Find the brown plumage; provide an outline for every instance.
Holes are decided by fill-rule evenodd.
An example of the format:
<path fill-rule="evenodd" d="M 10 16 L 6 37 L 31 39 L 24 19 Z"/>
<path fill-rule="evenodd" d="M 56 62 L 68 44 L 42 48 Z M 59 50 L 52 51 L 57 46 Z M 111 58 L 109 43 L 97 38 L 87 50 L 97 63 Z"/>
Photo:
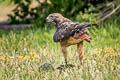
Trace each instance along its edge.
<path fill-rule="evenodd" d="M 95 25 L 95 26 L 98 24 L 92 24 L 85 22 L 81 23 L 77 22 L 73 22 L 70 20 L 62 16 L 61 14 L 57 13 L 53 13 L 49 15 L 48 16 L 46 19 L 46 21 L 51 23 L 54 24 L 55 28 L 56 26 L 56 31 L 53 37 L 54 42 L 60 42 L 61 47 L 63 54 L 63 55 L 65 59 L 66 65 L 67 63 L 67 53 L 66 49 L 68 46 L 77 44 L 77 48 L 80 61 L 82 64 L 84 52 L 83 49 L 83 40 L 87 40 L 85 41 L 90 42 L 92 40 L 89 34 L 87 29 L 86 28 L 86 27 L 90 27 Z"/>

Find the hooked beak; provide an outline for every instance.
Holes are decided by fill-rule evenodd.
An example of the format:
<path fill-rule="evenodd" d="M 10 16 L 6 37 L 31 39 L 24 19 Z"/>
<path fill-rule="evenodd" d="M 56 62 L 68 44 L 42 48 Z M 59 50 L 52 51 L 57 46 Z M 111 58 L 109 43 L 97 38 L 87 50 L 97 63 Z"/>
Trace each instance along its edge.
<path fill-rule="evenodd" d="M 48 18 L 50 17 L 47 17 L 46 19 L 46 23 L 47 22 L 51 23 L 55 25 L 56 23 L 52 20 Z"/>
<path fill-rule="evenodd" d="M 46 22 L 49 22 L 48 16 L 46 19 Z"/>

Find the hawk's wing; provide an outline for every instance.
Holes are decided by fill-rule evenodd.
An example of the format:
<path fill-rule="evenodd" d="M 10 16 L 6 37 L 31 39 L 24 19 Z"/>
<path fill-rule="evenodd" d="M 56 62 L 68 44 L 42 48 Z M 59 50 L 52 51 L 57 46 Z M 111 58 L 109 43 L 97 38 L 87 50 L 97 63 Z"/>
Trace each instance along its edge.
<path fill-rule="evenodd" d="M 66 23 L 61 23 L 61 25 L 59 25 L 59 27 L 56 31 L 53 37 L 54 41 L 55 42 L 59 42 L 66 38 L 67 38 L 74 35 L 76 33 L 74 32 L 79 32 L 83 29 L 90 26 L 97 25 L 95 24 L 84 23 L 72 22 L 64 22 Z"/>

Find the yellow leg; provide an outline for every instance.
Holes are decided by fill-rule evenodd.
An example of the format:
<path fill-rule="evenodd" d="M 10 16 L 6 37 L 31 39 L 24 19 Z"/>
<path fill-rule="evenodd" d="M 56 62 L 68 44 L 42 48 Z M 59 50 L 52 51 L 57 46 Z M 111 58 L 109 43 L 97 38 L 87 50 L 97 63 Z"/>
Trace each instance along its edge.
<path fill-rule="evenodd" d="M 83 48 L 83 41 L 77 44 L 77 49 L 80 61 L 81 65 L 83 62 L 84 51 Z"/>
<path fill-rule="evenodd" d="M 65 61 L 66 66 L 67 64 L 67 53 L 66 46 L 62 45 L 61 46 L 62 51 Z"/>

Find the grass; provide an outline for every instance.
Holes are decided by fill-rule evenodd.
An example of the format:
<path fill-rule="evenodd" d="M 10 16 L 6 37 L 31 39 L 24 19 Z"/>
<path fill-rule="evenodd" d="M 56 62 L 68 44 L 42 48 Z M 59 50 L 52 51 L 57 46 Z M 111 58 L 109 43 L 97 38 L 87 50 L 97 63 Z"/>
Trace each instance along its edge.
<path fill-rule="evenodd" d="M 90 29 L 90 33 L 93 39 L 94 40 L 90 43 L 84 42 L 85 47 L 85 51 L 84 60 L 83 64 L 81 66 L 80 64 L 76 50 L 76 46 L 73 46 L 69 47 L 68 52 L 68 63 L 74 64 L 77 67 L 71 68 L 66 68 L 65 70 L 61 71 L 55 69 L 53 72 L 53 70 L 49 70 L 43 71 L 45 70 L 39 70 L 39 66 L 47 62 L 51 64 L 56 68 L 62 64 L 64 64 L 64 59 L 62 54 L 60 50 L 60 46 L 59 43 L 54 43 L 52 39 L 53 35 L 55 31 L 56 30 L 52 29 L 48 31 L 48 29 L 43 30 L 39 29 L 25 29 L 21 31 L 9 31 L 11 32 L 0 31 L 0 79 L 3 80 L 65 80 L 109 80 L 120 80 L 120 30 L 119 25 L 115 22 L 107 24 L 101 24 L 99 29 L 94 27 Z"/>
<path fill-rule="evenodd" d="M 6 5 L 12 5 L 14 3 L 10 1 L 12 0 L 0 0 L 0 5 L 3 5 L 1 6 Z"/>

